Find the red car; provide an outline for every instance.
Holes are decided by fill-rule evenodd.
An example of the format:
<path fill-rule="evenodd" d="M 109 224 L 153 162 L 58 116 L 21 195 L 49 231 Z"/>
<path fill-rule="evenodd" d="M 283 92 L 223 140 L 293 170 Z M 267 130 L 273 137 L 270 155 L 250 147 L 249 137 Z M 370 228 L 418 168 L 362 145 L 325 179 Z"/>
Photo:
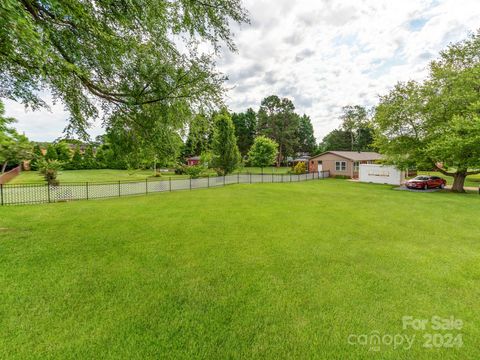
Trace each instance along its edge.
<path fill-rule="evenodd" d="M 437 176 L 429 176 L 421 175 L 409 180 L 405 183 L 406 187 L 410 189 L 422 189 L 426 190 L 434 188 L 439 188 L 443 189 L 446 185 L 446 180 Z"/>

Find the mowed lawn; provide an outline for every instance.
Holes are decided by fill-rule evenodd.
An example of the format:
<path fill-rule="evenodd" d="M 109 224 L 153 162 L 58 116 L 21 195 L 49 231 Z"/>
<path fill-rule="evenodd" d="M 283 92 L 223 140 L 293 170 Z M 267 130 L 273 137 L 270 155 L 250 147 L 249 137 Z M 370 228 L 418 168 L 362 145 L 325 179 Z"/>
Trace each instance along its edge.
<path fill-rule="evenodd" d="M 363 184 L 331 179 L 284 184 L 233 185 L 220 188 L 103 200 L 0 208 L 0 359 L 164 359 L 453 359 L 480 359 L 480 196 L 475 194 L 419 193 L 392 190 L 389 186 Z M 425 349 L 423 335 L 439 331 L 402 329 L 402 316 L 429 319 L 434 316 L 459 318 L 464 324 L 461 330 L 439 332 L 463 335 L 463 348 Z M 374 334 L 405 334 L 417 337 L 410 350 L 383 345 L 377 353 L 365 346 L 348 344 L 349 335 Z"/>
<path fill-rule="evenodd" d="M 187 178 L 189 175 L 176 175 L 172 172 L 166 173 L 162 173 L 161 178 L 153 177 L 153 170 L 125 170 L 103 169 L 97 169 L 93 170 L 61 170 L 58 174 L 58 179 L 61 183 L 84 182 L 99 182 L 122 181 L 134 181 L 143 180 L 150 178 L 157 180 L 167 180 L 171 177 L 172 179 Z M 8 184 L 15 184 L 36 183 L 40 184 L 45 183 L 43 176 L 37 171 L 23 171 L 20 175 L 11 180 Z M 278 168 L 272 167 L 264 168 L 246 167 L 238 170 L 236 172 L 258 174 L 263 173 L 268 174 L 272 173 L 285 174 L 292 168 L 288 167 L 282 167 Z M 211 176 L 215 176 L 213 170 L 209 172 Z"/>

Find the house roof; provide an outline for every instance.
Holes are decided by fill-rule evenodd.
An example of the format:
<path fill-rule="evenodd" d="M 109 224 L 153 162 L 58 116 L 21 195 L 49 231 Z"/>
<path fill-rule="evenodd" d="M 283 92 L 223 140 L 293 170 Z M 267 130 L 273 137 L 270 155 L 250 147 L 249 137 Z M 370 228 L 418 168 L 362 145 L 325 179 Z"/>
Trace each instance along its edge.
<path fill-rule="evenodd" d="M 201 159 L 200 156 L 195 156 L 191 157 L 188 157 L 187 160 L 200 160 Z"/>
<path fill-rule="evenodd" d="M 328 153 L 336 155 L 353 161 L 358 161 L 379 160 L 383 158 L 384 157 L 380 154 L 375 152 L 365 152 L 345 151 L 328 151 L 321 154 L 315 156 L 310 159 L 316 158 Z"/>

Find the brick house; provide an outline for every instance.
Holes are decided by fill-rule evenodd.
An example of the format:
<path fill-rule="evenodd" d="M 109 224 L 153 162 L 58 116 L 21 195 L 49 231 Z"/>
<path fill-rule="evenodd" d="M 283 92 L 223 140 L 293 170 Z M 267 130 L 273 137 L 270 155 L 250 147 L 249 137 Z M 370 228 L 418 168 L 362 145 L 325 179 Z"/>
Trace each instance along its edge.
<path fill-rule="evenodd" d="M 330 176 L 345 176 L 351 178 L 358 178 L 359 164 L 371 164 L 379 162 L 382 158 L 381 154 L 374 152 L 337 151 L 328 151 L 310 158 L 309 161 L 309 172 L 328 171 L 330 172 Z"/>

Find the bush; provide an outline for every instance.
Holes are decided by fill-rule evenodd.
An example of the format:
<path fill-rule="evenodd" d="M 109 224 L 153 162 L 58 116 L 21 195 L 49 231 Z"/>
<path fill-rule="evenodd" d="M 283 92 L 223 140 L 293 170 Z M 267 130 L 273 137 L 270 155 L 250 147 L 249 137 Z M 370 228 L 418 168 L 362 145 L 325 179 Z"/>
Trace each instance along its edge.
<path fill-rule="evenodd" d="M 293 173 L 296 174 L 302 174 L 306 173 L 306 166 L 304 162 L 298 162 L 295 166 L 293 170 Z"/>
<path fill-rule="evenodd" d="M 57 160 L 42 160 L 39 164 L 39 170 L 41 174 L 42 174 L 49 185 L 53 185 L 55 186 L 59 185 L 59 181 L 57 179 L 58 171 L 61 170 L 62 166 L 61 162 Z"/>
<path fill-rule="evenodd" d="M 204 171 L 204 167 L 203 167 L 199 165 L 196 165 L 192 166 L 185 166 L 184 169 L 184 173 L 188 175 L 192 178 L 199 178 L 203 171 Z"/>

